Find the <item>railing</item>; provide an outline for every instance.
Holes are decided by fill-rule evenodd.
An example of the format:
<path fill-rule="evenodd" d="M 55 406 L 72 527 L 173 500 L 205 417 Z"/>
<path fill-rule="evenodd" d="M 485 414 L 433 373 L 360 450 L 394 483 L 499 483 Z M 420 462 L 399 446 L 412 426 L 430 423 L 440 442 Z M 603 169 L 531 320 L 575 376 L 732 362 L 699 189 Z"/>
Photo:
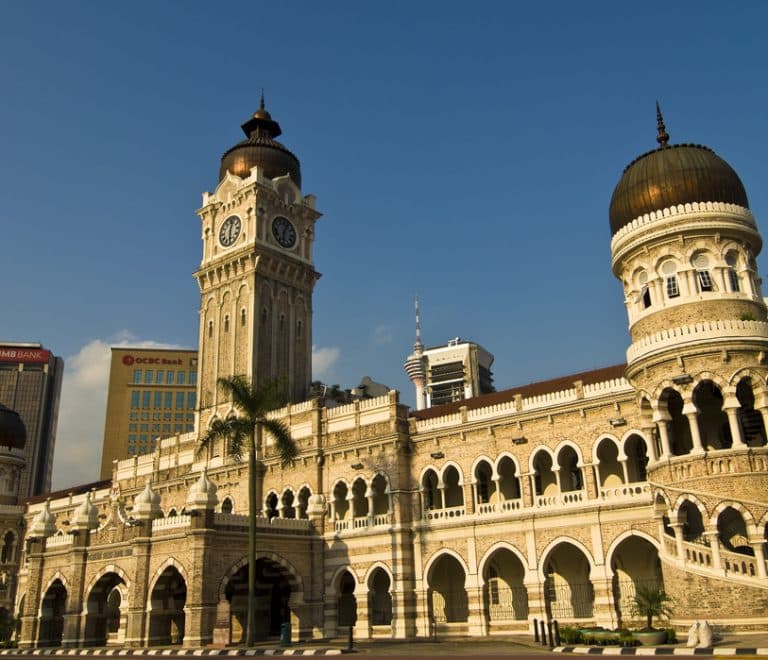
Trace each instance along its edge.
<path fill-rule="evenodd" d="M 500 586 L 490 583 L 488 586 L 488 613 L 490 621 L 509 620 L 523 620 L 527 619 L 529 611 L 528 604 L 528 595 L 526 587 L 514 587 Z"/>
<path fill-rule="evenodd" d="M 570 492 L 560 493 L 552 495 L 542 495 L 536 496 L 536 506 L 542 508 L 548 508 L 564 506 L 571 506 L 583 503 L 586 498 L 584 491 L 568 491 Z"/>
<path fill-rule="evenodd" d="M 632 483 L 614 487 L 600 487 L 600 499 L 608 501 L 612 501 L 635 500 L 640 498 L 650 500 L 651 496 L 650 487 L 647 483 Z"/>
<path fill-rule="evenodd" d="M 370 528 L 380 526 L 389 526 L 391 523 L 391 513 L 384 513 L 371 516 L 357 517 L 350 519 L 334 520 L 334 531 L 339 532 L 348 531 L 352 529 L 357 530 Z"/>
<path fill-rule="evenodd" d="M 153 532 L 163 530 L 189 527 L 191 524 L 191 515 L 177 515 L 166 518 L 159 518 L 152 521 L 152 528 Z"/>
<path fill-rule="evenodd" d="M 545 600 L 548 611 L 552 618 L 564 620 L 579 618 L 591 618 L 594 614 L 594 590 L 591 583 L 552 584 L 552 580 L 550 577 L 545 584 Z"/>
<path fill-rule="evenodd" d="M 753 556 L 720 549 L 721 559 L 726 574 L 740 575 L 746 577 L 758 577 L 758 567 L 756 558 Z"/>
<path fill-rule="evenodd" d="M 465 505 L 458 506 L 440 509 L 430 509 L 425 512 L 424 518 L 427 520 L 437 521 L 438 520 L 448 520 L 458 518 L 465 516 L 466 512 Z"/>
<path fill-rule="evenodd" d="M 74 536 L 70 533 L 65 534 L 59 534 L 46 538 L 46 549 L 60 546 L 71 545 L 74 540 Z"/>
<path fill-rule="evenodd" d="M 478 504 L 476 509 L 477 515 L 484 516 L 511 512 L 520 510 L 524 504 L 520 498 L 490 503 L 484 503 Z"/>

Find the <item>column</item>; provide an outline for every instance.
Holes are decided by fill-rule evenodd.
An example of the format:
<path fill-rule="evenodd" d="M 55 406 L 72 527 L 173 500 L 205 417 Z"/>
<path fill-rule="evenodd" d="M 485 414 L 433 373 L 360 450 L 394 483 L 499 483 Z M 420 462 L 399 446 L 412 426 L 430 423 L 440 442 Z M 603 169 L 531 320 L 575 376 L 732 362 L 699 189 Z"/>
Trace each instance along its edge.
<path fill-rule="evenodd" d="M 738 413 L 740 409 L 740 404 L 735 396 L 728 396 L 724 403 L 724 409 L 728 417 L 729 425 L 733 441 L 732 448 L 744 448 L 747 446 L 744 440 Z"/>
<path fill-rule="evenodd" d="M 688 418 L 692 441 L 692 454 L 700 454 L 704 452 L 704 448 L 702 443 L 700 429 L 698 421 L 698 411 L 692 401 L 687 400 L 681 412 Z"/>
<path fill-rule="evenodd" d="M 601 480 L 599 467 L 599 463 L 593 463 L 592 465 L 595 482 L 596 496 L 599 499 L 601 492 Z"/>
<path fill-rule="evenodd" d="M 354 594 L 356 601 L 356 610 L 357 618 L 354 627 L 354 634 L 357 639 L 371 639 L 371 627 L 369 617 L 369 607 L 368 588 L 365 583 L 358 583 L 355 588 Z"/>
<path fill-rule="evenodd" d="M 711 553 L 712 555 L 713 569 L 719 572 L 723 571 L 720 549 L 720 541 L 718 531 L 712 531 L 704 532 L 705 538 L 709 541 Z"/>
<path fill-rule="evenodd" d="M 662 453 L 659 459 L 665 458 L 668 460 L 672 455 L 671 448 L 668 425 L 670 419 L 668 414 L 658 411 L 654 413 L 654 420 L 657 424 L 659 435 L 661 442 Z"/>
<path fill-rule="evenodd" d="M 370 484 L 367 487 L 365 494 L 368 504 L 368 512 L 369 526 L 372 526 L 374 523 L 374 493 Z"/>
<path fill-rule="evenodd" d="M 749 541 L 750 545 L 753 549 L 755 557 L 755 561 L 757 566 L 757 578 L 766 578 L 766 569 L 765 546 L 764 540 L 758 537 L 757 539 L 750 538 Z"/>
<path fill-rule="evenodd" d="M 683 534 L 684 524 L 680 522 L 670 522 L 669 526 L 674 530 L 677 552 L 677 557 L 680 562 L 685 562 L 685 556 L 683 542 Z"/>
<path fill-rule="evenodd" d="M 630 483 L 628 468 L 627 463 L 627 457 L 619 460 L 622 469 L 624 485 Z"/>
<path fill-rule="evenodd" d="M 554 473 L 556 481 L 556 486 L 559 493 L 562 493 L 561 478 L 560 472 L 560 468 L 555 469 L 553 465 L 552 473 L 553 472 Z"/>
<path fill-rule="evenodd" d="M 652 425 L 650 426 L 641 426 L 641 429 L 646 445 L 649 462 L 650 464 L 658 460 L 657 450 L 655 440 L 655 432 L 656 426 Z"/>

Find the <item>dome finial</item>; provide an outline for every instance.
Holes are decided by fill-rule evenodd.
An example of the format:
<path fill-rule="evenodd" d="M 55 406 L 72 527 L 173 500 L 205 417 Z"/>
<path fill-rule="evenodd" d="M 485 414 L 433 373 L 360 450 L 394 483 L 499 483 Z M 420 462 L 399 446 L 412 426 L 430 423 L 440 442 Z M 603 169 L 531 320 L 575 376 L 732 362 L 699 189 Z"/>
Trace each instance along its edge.
<path fill-rule="evenodd" d="M 662 148 L 667 146 L 669 141 L 670 137 L 666 130 L 662 114 L 660 108 L 659 102 L 657 100 L 656 103 L 657 127 L 658 131 L 656 141 L 660 144 Z"/>
<path fill-rule="evenodd" d="M 415 298 L 415 307 L 416 329 L 416 339 L 414 345 L 414 351 L 419 355 L 423 350 L 423 344 L 421 340 L 420 310 L 418 295 Z"/>
<path fill-rule="evenodd" d="M 264 90 L 263 86 L 261 89 L 260 102 L 260 110 L 264 110 L 265 108 Z"/>

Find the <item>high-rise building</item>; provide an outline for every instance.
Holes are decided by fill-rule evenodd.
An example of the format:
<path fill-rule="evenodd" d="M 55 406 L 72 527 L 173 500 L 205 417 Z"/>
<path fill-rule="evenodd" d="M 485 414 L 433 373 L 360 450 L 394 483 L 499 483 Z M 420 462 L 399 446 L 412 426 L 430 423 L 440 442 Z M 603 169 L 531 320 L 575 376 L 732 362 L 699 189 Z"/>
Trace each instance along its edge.
<path fill-rule="evenodd" d="M 190 431 L 194 428 L 196 403 L 197 371 L 197 351 L 191 350 L 112 347 L 101 470 L 101 478 L 106 479 L 112 476 L 113 461 L 147 453 L 153 449 L 155 441 L 159 438 Z"/>
<path fill-rule="evenodd" d="M 18 494 L 22 498 L 48 492 L 50 488 L 60 394 L 64 362 L 38 343 L 22 343 L 2 342 L 0 346 L 0 403 L 17 412 L 26 428 L 27 440 L 24 449 L 25 468 L 21 473 Z"/>

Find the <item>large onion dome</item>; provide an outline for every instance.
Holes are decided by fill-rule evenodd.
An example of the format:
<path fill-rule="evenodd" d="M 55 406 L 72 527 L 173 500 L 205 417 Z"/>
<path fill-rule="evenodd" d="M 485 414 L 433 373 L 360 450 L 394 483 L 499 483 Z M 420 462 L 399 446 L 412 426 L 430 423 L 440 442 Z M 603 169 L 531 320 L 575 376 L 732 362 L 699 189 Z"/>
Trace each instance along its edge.
<path fill-rule="evenodd" d="M 0 446 L 18 449 L 23 449 L 26 442 L 26 428 L 18 413 L 0 404 Z"/>
<path fill-rule="evenodd" d="M 300 163 L 297 157 L 275 138 L 281 134 L 280 126 L 265 108 L 262 94 L 260 108 L 241 127 L 247 138 L 224 153 L 221 160 L 219 180 L 223 180 L 227 171 L 242 178 L 249 176 L 251 168 L 255 166 L 262 168 L 265 176 L 271 179 L 288 174 L 299 189 L 301 185 Z"/>
<path fill-rule="evenodd" d="M 696 202 L 718 202 L 734 204 L 749 209 L 747 194 L 741 181 L 731 166 L 708 147 L 691 144 L 668 145 L 669 136 L 666 132 L 662 116 L 657 103 L 658 141 L 660 148 L 641 155 L 626 167 L 611 199 L 609 215 L 612 235 L 638 217 L 644 214 L 681 204 Z"/>

